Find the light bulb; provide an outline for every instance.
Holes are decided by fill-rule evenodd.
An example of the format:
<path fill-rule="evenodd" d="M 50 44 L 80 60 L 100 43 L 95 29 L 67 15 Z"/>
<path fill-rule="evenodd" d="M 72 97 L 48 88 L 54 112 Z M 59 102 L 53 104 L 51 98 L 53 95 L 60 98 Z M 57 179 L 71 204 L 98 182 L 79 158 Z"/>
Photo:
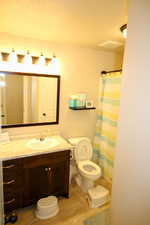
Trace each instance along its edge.
<path fill-rule="evenodd" d="M 12 49 L 12 51 L 9 55 L 9 62 L 14 63 L 12 64 L 17 63 L 17 56 L 14 49 Z"/>
<path fill-rule="evenodd" d="M 51 74 L 55 74 L 58 75 L 60 73 L 59 62 L 55 55 L 53 55 L 52 59 L 49 64 L 48 67 L 49 65 L 49 71 Z"/>
<path fill-rule="evenodd" d="M 123 37 L 126 38 L 127 38 L 127 28 L 123 30 Z"/>
<path fill-rule="evenodd" d="M 27 51 L 27 53 L 24 57 L 24 63 L 30 65 L 32 64 L 32 58 L 29 51 Z"/>
<path fill-rule="evenodd" d="M 41 52 L 40 58 L 39 56 L 38 64 L 43 66 L 44 64 L 45 66 L 45 58 Z"/>
<path fill-rule="evenodd" d="M 6 77 L 5 76 L 5 74 L 4 73 L 0 73 L 0 78 Z"/>
<path fill-rule="evenodd" d="M 5 81 L 0 81 L 0 87 L 5 87 L 6 85 Z"/>

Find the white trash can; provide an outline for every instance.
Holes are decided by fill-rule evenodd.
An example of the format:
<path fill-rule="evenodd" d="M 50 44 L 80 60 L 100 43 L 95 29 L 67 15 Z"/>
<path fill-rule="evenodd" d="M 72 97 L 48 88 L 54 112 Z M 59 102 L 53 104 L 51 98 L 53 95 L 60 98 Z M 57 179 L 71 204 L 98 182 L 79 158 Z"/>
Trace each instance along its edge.
<path fill-rule="evenodd" d="M 56 215 L 59 211 L 58 201 L 56 197 L 54 196 L 48 196 L 48 197 L 40 199 L 41 200 L 38 200 L 37 204 L 37 208 L 35 212 L 37 218 L 42 219 L 47 219 L 52 217 Z"/>

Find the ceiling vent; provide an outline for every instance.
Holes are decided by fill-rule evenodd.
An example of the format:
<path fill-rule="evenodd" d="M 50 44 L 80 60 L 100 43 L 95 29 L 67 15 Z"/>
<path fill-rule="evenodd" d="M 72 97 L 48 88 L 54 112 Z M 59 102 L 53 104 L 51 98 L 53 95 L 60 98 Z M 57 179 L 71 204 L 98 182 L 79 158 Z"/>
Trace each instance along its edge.
<path fill-rule="evenodd" d="M 124 43 L 113 41 L 106 41 L 97 45 L 100 47 L 101 47 L 109 49 L 115 49 L 122 46 L 123 44 Z"/>

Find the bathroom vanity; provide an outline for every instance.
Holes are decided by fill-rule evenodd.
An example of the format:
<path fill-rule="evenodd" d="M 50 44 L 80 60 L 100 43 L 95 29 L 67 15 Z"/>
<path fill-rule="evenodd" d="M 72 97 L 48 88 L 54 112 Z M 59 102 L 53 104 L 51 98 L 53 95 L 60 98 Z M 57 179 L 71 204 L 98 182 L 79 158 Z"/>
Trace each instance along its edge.
<path fill-rule="evenodd" d="M 3 160 L 3 176 L 4 198 L 4 204 L 5 212 L 9 212 L 16 209 L 25 207 L 36 203 L 39 199 L 50 195 L 54 195 L 58 197 L 69 197 L 69 178 L 70 156 L 70 152 L 69 147 L 61 146 L 57 148 L 53 148 L 53 150 L 40 152 L 34 152 L 27 150 L 26 156 L 21 155 L 17 155 L 17 158 L 13 158 L 8 160 Z"/>

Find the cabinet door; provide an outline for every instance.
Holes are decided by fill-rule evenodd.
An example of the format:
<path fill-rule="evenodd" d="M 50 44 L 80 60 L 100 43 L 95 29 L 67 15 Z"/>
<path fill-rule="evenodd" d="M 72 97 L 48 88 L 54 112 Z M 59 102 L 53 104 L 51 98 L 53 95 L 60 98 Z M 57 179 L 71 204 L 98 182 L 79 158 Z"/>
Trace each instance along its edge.
<path fill-rule="evenodd" d="M 56 196 L 60 196 L 69 197 L 69 178 L 68 174 L 69 174 L 68 166 L 68 162 L 65 161 L 65 162 L 51 166 L 51 169 L 49 174 L 50 178 L 49 180 L 51 181 L 50 186 L 50 193 L 48 194 L 52 194 Z"/>
<path fill-rule="evenodd" d="M 48 166 L 44 165 L 43 167 L 43 165 L 38 167 L 26 168 L 24 171 L 25 186 L 24 201 L 24 206 L 26 206 L 37 202 L 38 199 L 45 197 L 49 195 L 49 190 L 50 178 L 48 168 Z"/>

